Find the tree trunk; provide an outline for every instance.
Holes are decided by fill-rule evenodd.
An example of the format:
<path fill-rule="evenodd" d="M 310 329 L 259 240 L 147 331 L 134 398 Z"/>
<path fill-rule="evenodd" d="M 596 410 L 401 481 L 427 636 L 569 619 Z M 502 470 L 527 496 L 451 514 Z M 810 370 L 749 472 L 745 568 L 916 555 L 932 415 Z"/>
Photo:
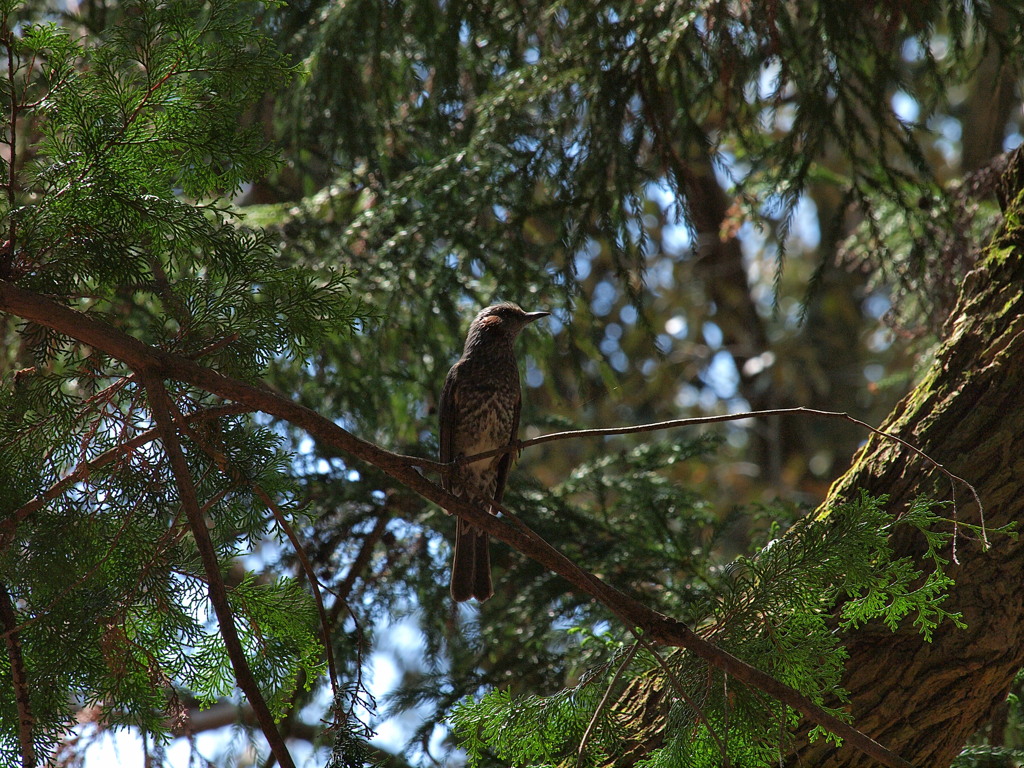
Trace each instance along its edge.
<path fill-rule="evenodd" d="M 1024 571 L 1024 547 L 1006 536 L 993 536 L 987 553 L 976 538 L 965 535 L 956 540 L 957 564 L 948 571 L 956 581 L 946 608 L 963 613 L 966 631 L 944 622 L 929 644 L 909 625 L 894 633 L 873 624 L 849 634 L 846 645 L 850 655 L 844 685 L 852 694 L 851 712 L 857 727 L 913 763 L 924 766 L 948 766 L 971 735 L 988 719 L 994 707 L 1003 701 L 1016 674 L 1024 664 L 1024 602 L 1020 579 Z M 975 486 L 984 506 L 984 523 L 993 528 L 1021 519 L 1024 503 L 1024 232 L 1019 200 L 980 266 L 968 278 L 946 330 L 946 338 L 924 380 L 897 407 L 883 427 L 914 444 Z M 950 486 L 905 452 L 872 439 L 847 474 L 833 486 L 831 497 L 850 495 L 857 487 L 890 497 L 890 509 L 898 511 L 920 493 L 949 499 Z M 791 763 L 821 766 L 870 766 L 864 756 L 820 742 L 802 747 Z M 978 509 L 963 488 L 955 488 L 958 520 L 979 523 Z M 896 555 L 920 555 L 923 542 L 909 535 L 896 543 Z"/>
<path fill-rule="evenodd" d="M 957 564 L 949 568 L 956 583 L 944 608 L 963 614 L 967 630 L 944 621 L 927 644 L 907 619 L 895 634 L 882 625 L 868 625 L 847 634 L 848 659 L 844 684 L 852 699 L 849 709 L 855 726 L 913 764 L 933 768 L 949 765 L 966 742 L 1005 697 L 1016 674 L 1024 665 L 1024 546 L 1006 536 L 992 535 L 988 552 L 974 536 L 962 530 L 956 541 Z M 882 428 L 907 440 L 974 485 L 984 505 L 984 522 L 991 528 L 1021 519 L 1024 503 L 1024 197 L 1009 204 L 1006 221 L 978 268 L 966 280 L 957 306 L 946 326 L 945 339 L 919 385 L 896 407 Z M 888 494 L 890 509 L 897 513 L 919 494 L 949 499 L 955 491 L 956 509 L 947 512 L 962 522 L 979 523 L 978 508 L 965 487 L 950 488 L 950 481 L 894 442 L 872 439 L 859 454 L 850 470 L 833 486 L 830 497 L 849 497 L 862 488 L 875 495 Z M 624 762 L 631 763 L 661 743 L 664 714 L 665 684 L 648 676 L 633 683 L 620 700 L 619 716 L 629 721 L 635 741 Z M 792 766 L 870 766 L 874 761 L 848 746 L 838 748 L 820 739 L 814 743 L 799 742 L 787 763 Z M 894 544 L 896 556 L 922 554 L 923 540 L 906 532 Z M 1007 179 L 1024 177 L 1020 153 L 1013 158 Z"/>

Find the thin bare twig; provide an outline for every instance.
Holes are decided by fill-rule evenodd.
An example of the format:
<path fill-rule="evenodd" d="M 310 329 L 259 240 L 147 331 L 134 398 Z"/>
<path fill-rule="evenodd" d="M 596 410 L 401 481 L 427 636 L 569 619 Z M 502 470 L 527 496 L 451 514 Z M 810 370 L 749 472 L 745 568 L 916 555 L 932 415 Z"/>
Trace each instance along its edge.
<path fill-rule="evenodd" d="M 973 485 L 961 476 L 957 475 L 926 453 L 904 439 L 875 427 L 844 412 L 836 412 L 804 407 L 793 407 L 678 419 L 625 427 L 597 428 L 565 431 L 548 434 L 525 440 L 516 441 L 507 446 L 460 458 L 452 464 L 467 464 L 506 453 L 521 451 L 529 447 L 555 441 L 585 437 L 601 437 L 643 433 L 677 428 L 771 416 L 792 415 L 810 415 L 843 420 L 853 423 L 884 439 L 898 443 L 937 469 L 955 483 L 959 482 L 971 491 L 980 511 L 982 507 L 981 501 Z M 426 468 L 435 469 L 435 462 L 417 464 Z M 408 457 L 412 462 L 422 462 L 422 460 Z M 448 466 L 441 464 L 445 471 L 451 471 Z"/>
<path fill-rule="evenodd" d="M 351 563 L 344 579 L 334 592 L 335 600 L 331 607 L 330 622 L 333 627 L 337 624 L 342 610 L 346 611 L 353 622 L 356 639 L 354 644 L 356 651 L 356 672 L 355 691 L 361 691 L 369 698 L 361 702 L 367 711 L 372 711 L 377 707 L 372 695 L 366 688 L 363 680 L 365 633 L 357 615 L 352 609 L 348 600 L 357 579 L 364 571 L 368 565 L 375 546 L 380 541 L 392 516 L 391 501 L 393 497 L 389 495 L 378 513 L 374 526 L 364 539 L 355 559 Z M 349 716 L 355 718 L 360 716 L 355 712 L 357 700 L 362 697 L 354 695 L 348 710 Z"/>
<path fill-rule="evenodd" d="M 881 438 L 895 442 L 909 450 L 949 478 L 953 486 L 954 512 L 954 525 L 956 512 L 955 495 L 956 484 L 961 483 L 969 490 L 978 508 L 981 536 L 984 547 L 988 548 L 989 544 L 986 531 L 984 507 L 975 487 L 964 478 L 952 472 L 934 458 L 902 438 L 877 428 L 844 412 L 835 412 L 803 407 L 793 407 L 678 419 L 625 427 L 597 428 L 565 431 L 547 434 L 525 440 L 517 440 L 506 446 L 467 456 L 461 457 L 447 464 L 410 456 L 402 456 L 414 465 L 443 475 L 447 475 L 464 465 L 507 453 L 519 453 L 527 448 L 549 442 L 586 437 L 603 437 L 642 433 L 761 417 L 802 414 L 844 420 L 862 427 Z M 955 541 L 954 537 L 954 558 L 955 562 Z"/>
<path fill-rule="evenodd" d="M 728 760 L 727 754 L 724 744 L 715 732 L 710 722 L 701 708 L 694 700 L 690 698 L 678 677 L 655 647 L 647 641 L 640 632 L 633 630 L 634 637 L 655 659 L 666 675 L 672 687 L 687 706 L 694 711 L 698 719 L 703 723 L 712 739 L 716 744 L 724 761 Z"/>
<path fill-rule="evenodd" d="M 586 746 L 600 716 L 611 697 L 612 692 L 627 667 L 635 656 L 640 644 L 639 638 L 629 649 L 623 660 L 616 669 L 612 677 L 581 738 L 579 747 L 577 751 L 577 768 L 581 768 Z"/>
<path fill-rule="evenodd" d="M 331 630 L 324 605 L 318 579 L 301 543 L 275 502 L 260 485 L 254 485 L 253 490 L 260 499 L 271 511 L 278 523 L 285 532 L 294 549 L 299 560 L 307 580 L 313 592 L 321 625 L 321 629 L 328 669 L 333 695 L 338 696 L 338 686 L 337 682 L 338 674 L 332 647 Z"/>
<path fill-rule="evenodd" d="M 257 495 L 272 512 L 276 520 L 288 537 L 299 560 L 307 580 L 313 592 L 321 627 L 321 631 L 328 668 L 328 674 L 334 699 L 338 699 L 340 693 L 337 682 L 338 677 L 333 650 L 331 627 L 325 609 L 318 579 L 301 543 L 277 506 L 261 486 L 254 484 L 253 489 Z M 288 700 L 289 711 L 282 723 L 282 727 L 286 735 L 291 735 L 296 713 L 295 705 L 300 693 L 306 685 L 308 679 L 304 669 L 299 669 L 293 688 Z M 276 762 L 276 755 L 270 754 L 264 762 L 264 768 L 271 768 Z"/>

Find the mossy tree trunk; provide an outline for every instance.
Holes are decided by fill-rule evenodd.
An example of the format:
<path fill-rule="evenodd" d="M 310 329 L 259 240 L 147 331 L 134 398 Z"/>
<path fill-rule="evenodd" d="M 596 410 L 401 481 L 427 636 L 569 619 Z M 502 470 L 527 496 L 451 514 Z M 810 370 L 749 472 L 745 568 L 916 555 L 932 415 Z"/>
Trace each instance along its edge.
<path fill-rule="evenodd" d="M 907 622 L 896 633 L 872 624 L 848 635 L 845 685 L 852 695 L 851 713 L 858 727 L 918 766 L 947 766 L 1005 696 L 1017 672 L 1024 666 L 1024 545 L 1005 536 L 993 536 L 987 551 L 975 537 L 959 536 L 956 541 L 956 559 L 949 572 L 956 580 L 947 608 L 962 613 L 968 629 L 942 624 L 929 644 Z M 883 428 L 905 438 L 974 485 L 982 501 L 986 526 L 999 527 L 1024 517 L 1024 206 L 1021 197 L 1008 210 L 1005 225 L 979 266 L 967 279 L 957 306 L 946 327 L 946 337 L 924 379 L 896 408 Z M 890 508 L 896 512 L 921 493 L 949 499 L 951 486 L 902 450 L 872 440 L 832 491 L 832 497 L 848 495 L 860 488 L 890 497 Z M 822 766 L 870 766 L 862 755 L 819 742 L 801 747 L 791 763 Z M 974 524 L 980 521 L 978 509 L 963 488 L 955 488 L 957 518 Z M 923 542 L 911 536 L 895 542 L 898 555 L 920 555 Z"/>
<path fill-rule="evenodd" d="M 937 768 L 949 765 L 969 738 L 1005 698 L 1015 676 L 1024 664 L 1024 544 L 1001 534 L 990 537 L 990 549 L 961 528 L 950 573 L 957 581 L 944 608 L 963 614 L 967 630 L 943 621 L 929 644 L 915 630 L 909 618 L 895 634 L 880 624 L 849 632 L 845 642 L 849 654 L 844 683 L 852 698 L 849 709 L 855 726 L 915 765 Z M 983 503 L 985 524 L 991 529 L 1024 518 L 1024 197 L 1014 188 L 1005 223 L 978 267 L 965 282 L 958 304 L 945 329 L 945 338 L 919 385 L 896 407 L 882 428 L 913 444 L 974 485 Z M 889 497 L 889 508 L 897 513 L 919 494 L 956 500 L 955 516 L 962 522 L 979 523 L 979 511 L 967 488 L 951 488 L 949 480 L 894 442 L 872 439 L 861 451 L 850 470 L 832 487 L 831 497 L 849 497 L 861 489 Z M 633 734 L 632 748 L 619 762 L 631 764 L 661 743 L 667 685 L 651 676 L 635 681 L 619 700 L 618 714 Z M 798 743 L 787 759 L 790 766 L 845 767 L 874 765 L 870 758 L 847 746 L 837 748 L 821 739 L 812 744 Z M 908 533 L 894 543 L 897 556 L 922 554 L 923 539 Z M 1023 165 L 1019 154 L 1010 165 Z"/>

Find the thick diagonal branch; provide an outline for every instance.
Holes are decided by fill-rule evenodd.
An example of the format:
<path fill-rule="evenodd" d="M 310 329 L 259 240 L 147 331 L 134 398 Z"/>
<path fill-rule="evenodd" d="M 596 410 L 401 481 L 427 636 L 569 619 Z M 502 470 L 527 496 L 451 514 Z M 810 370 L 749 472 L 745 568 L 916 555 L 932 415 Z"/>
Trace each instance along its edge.
<path fill-rule="evenodd" d="M 151 380 L 156 377 L 180 380 L 219 396 L 278 417 L 308 432 L 312 437 L 375 466 L 425 498 L 454 513 L 562 577 L 603 604 L 627 626 L 641 629 L 649 641 L 686 649 L 745 684 L 773 696 L 882 764 L 894 768 L 911 768 L 909 764 L 861 732 L 825 712 L 795 690 L 699 637 L 682 623 L 645 606 L 577 566 L 522 523 L 493 516 L 468 500 L 453 496 L 418 472 L 416 461 L 385 450 L 359 438 L 324 417 L 269 390 L 224 375 L 195 362 L 145 344 L 85 314 L 70 309 L 47 298 L 0 280 L 0 308 L 82 341 L 122 361 Z M 168 432 L 174 431 L 166 403 L 162 419 Z"/>

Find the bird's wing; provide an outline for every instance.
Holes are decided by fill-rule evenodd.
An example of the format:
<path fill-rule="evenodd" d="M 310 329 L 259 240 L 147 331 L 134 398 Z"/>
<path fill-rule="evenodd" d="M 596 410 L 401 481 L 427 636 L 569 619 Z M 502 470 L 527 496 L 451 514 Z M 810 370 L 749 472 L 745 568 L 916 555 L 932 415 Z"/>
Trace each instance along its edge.
<path fill-rule="evenodd" d="M 502 454 L 498 464 L 494 500 L 499 503 L 501 502 L 510 468 L 515 458 L 515 450 Z M 514 407 L 508 444 L 512 443 L 517 440 L 520 419 L 522 398 L 521 393 L 518 389 Z"/>
<path fill-rule="evenodd" d="M 448 372 L 441 394 L 439 409 L 439 460 L 443 463 L 449 463 L 456 458 L 454 448 L 454 436 L 456 431 L 457 393 L 458 366 L 457 365 Z M 442 486 L 447 490 L 452 490 L 449 476 L 442 476 Z"/>

